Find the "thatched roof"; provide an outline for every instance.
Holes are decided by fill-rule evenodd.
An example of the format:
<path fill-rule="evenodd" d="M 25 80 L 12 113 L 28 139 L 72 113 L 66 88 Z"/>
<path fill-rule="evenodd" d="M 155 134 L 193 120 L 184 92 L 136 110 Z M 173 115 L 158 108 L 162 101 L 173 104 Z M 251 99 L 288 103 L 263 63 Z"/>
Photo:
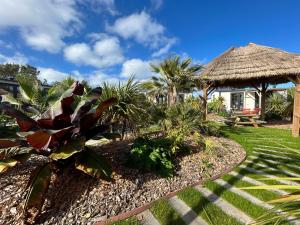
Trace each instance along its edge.
<path fill-rule="evenodd" d="M 5 90 L 3 89 L 0 89 L 0 95 L 5 95 L 9 93 Z"/>
<path fill-rule="evenodd" d="M 220 86 L 235 86 L 248 85 L 262 82 L 277 83 L 289 82 L 289 77 L 300 76 L 300 55 L 286 52 L 280 49 L 250 43 L 246 46 L 235 48 L 231 48 L 219 56 L 209 63 L 201 74 L 201 77 Z"/>

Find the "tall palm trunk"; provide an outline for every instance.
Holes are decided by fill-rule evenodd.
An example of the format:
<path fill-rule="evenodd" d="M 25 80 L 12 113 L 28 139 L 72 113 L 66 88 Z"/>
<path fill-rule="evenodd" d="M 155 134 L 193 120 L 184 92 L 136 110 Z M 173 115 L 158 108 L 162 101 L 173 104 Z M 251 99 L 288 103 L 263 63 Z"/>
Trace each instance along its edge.
<path fill-rule="evenodd" d="M 175 86 L 173 86 L 173 103 L 176 104 L 177 100 L 177 90 Z"/>
<path fill-rule="evenodd" d="M 167 105 L 172 106 L 175 104 L 176 104 L 177 100 L 177 90 L 175 86 L 174 86 L 169 89 L 168 98 L 169 98 L 168 101 L 169 104 Z"/>

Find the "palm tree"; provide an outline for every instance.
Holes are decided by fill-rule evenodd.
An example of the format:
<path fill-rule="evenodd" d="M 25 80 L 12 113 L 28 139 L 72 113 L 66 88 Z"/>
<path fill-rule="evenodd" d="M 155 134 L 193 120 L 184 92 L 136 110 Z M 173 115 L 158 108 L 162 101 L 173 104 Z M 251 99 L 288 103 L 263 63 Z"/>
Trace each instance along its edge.
<path fill-rule="evenodd" d="M 119 82 L 119 84 L 117 85 L 104 82 L 102 86 L 102 94 L 100 98 L 106 98 L 111 96 L 115 96 L 118 100 L 116 104 L 108 109 L 103 119 L 107 122 L 112 122 L 115 126 L 116 129 L 120 128 L 121 136 L 123 140 L 126 130 L 128 129 L 135 133 L 138 129 L 139 122 L 146 119 L 142 118 L 146 116 L 145 104 L 147 104 L 145 95 L 140 92 L 140 83 L 136 82 L 133 77 L 130 77 L 129 80 L 124 83 Z"/>
<path fill-rule="evenodd" d="M 195 77 L 197 72 L 198 72 L 203 68 L 202 65 L 192 65 L 192 58 L 187 58 L 183 60 L 180 60 L 180 56 L 175 56 L 166 59 L 162 62 L 157 65 L 153 64 L 150 64 L 151 68 L 152 68 L 153 72 L 158 73 L 162 76 L 158 77 L 152 77 L 152 81 L 154 84 L 158 84 L 163 87 L 165 86 L 167 90 L 168 96 L 168 106 L 174 105 L 177 101 L 177 95 L 178 91 L 185 91 L 190 90 L 194 88 L 193 81 Z"/>
<path fill-rule="evenodd" d="M 160 102 L 160 98 L 166 94 L 167 92 L 167 87 L 163 84 L 165 83 L 158 82 L 153 79 L 146 81 L 142 83 L 141 84 L 141 89 L 146 92 L 147 92 L 147 96 L 148 95 L 154 99 L 155 99 L 158 104 Z"/>

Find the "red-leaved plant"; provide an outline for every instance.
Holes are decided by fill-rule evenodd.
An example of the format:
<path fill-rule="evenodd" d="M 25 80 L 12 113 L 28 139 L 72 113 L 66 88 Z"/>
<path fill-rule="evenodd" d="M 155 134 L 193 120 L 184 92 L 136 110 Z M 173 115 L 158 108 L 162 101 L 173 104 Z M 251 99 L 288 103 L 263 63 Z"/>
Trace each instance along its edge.
<path fill-rule="evenodd" d="M 35 120 L 6 102 L 0 102 L 0 111 L 6 115 L 15 118 L 20 130 L 17 134 L 19 138 L 15 140 L 0 140 L 0 172 L 5 172 L 7 169 L 27 160 L 33 154 L 42 155 L 50 158 L 47 162 L 34 170 L 29 180 L 24 207 L 25 217 L 27 222 L 33 223 L 36 217 L 39 213 L 44 203 L 46 193 L 50 184 L 51 176 L 59 164 L 59 168 L 65 168 L 60 165 L 68 165 L 72 164 L 79 170 L 89 175 L 99 177 L 110 178 L 111 174 L 111 169 L 102 156 L 95 153 L 85 146 L 86 141 L 106 131 L 107 126 L 103 125 L 96 125 L 105 109 L 115 103 L 117 99 L 113 98 L 108 99 L 96 105 L 103 89 L 95 88 L 88 94 L 84 95 L 84 86 L 76 81 L 57 101 Z"/>

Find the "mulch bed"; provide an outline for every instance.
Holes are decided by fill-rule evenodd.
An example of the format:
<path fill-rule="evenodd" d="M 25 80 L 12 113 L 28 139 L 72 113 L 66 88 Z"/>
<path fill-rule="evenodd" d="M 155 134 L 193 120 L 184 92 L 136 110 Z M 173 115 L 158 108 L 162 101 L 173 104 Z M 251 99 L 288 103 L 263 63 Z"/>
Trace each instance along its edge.
<path fill-rule="evenodd" d="M 221 173 L 225 170 L 232 168 L 243 160 L 246 154 L 242 147 L 234 141 L 225 138 L 209 137 L 214 144 L 215 142 L 215 148 L 211 151 L 198 150 L 192 154 L 180 157 L 176 161 L 176 174 L 171 178 L 167 179 L 159 177 L 151 173 L 141 173 L 140 171 L 126 167 L 125 164 L 127 155 L 130 148 L 131 141 L 120 141 L 109 144 L 101 148 L 94 148 L 103 154 L 110 162 L 114 171 L 113 178 L 113 182 L 94 179 L 76 170 L 71 168 L 59 176 L 60 180 L 54 176 L 51 183 L 43 210 L 36 224 L 93 224 L 98 221 L 104 220 L 112 216 L 135 209 L 153 201 L 171 192 L 181 189 L 198 181 L 204 180 Z M 47 160 L 40 157 L 32 157 L 29 161 L 13 168 L 0 176 L 0 224 L 22 224 L 23 215 L 22 208 L 22 204 L 24 201 L 24 191 L 31 171 L 38 165 Z"/>

